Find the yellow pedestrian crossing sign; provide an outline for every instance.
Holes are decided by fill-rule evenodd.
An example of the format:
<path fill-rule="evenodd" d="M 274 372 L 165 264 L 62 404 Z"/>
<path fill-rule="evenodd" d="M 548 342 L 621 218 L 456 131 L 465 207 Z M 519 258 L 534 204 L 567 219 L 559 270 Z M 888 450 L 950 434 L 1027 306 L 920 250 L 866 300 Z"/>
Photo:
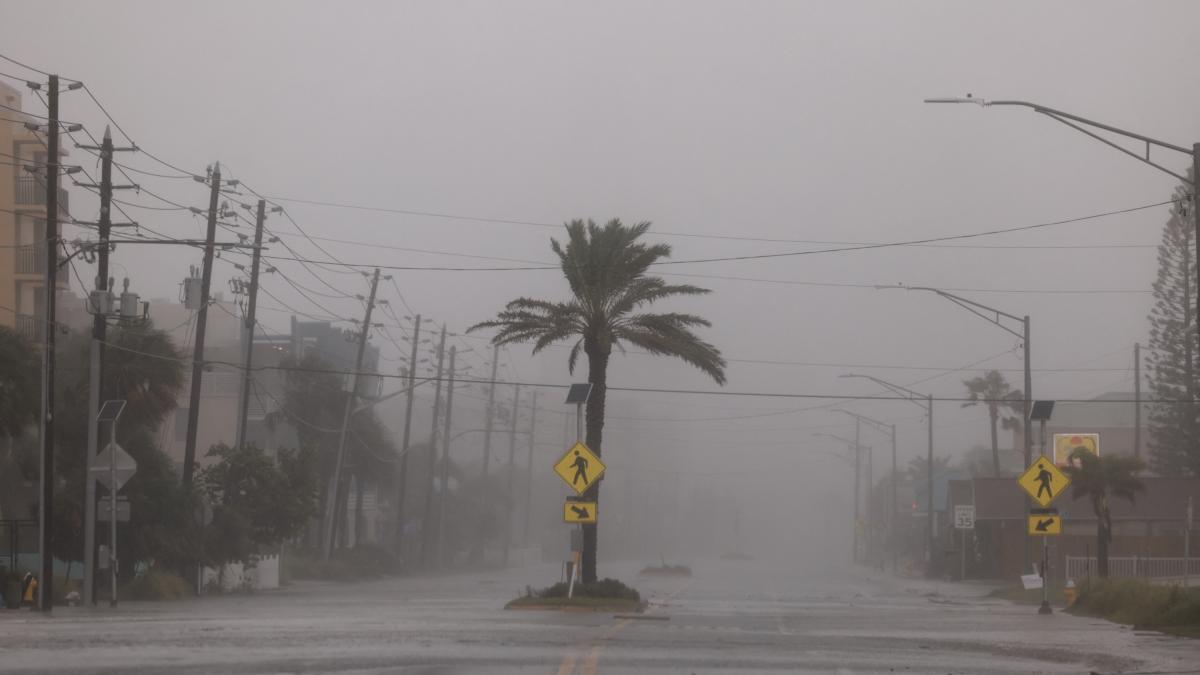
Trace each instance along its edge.
<path fill-rule="evenodd" d="M 602 476 L 606 468 L 603 462 L 583 442 L 577 442 L 554 464 L 554 471 L 562 480 L 578 494 L 581 495 Z"/>
<path fill-rule="evenodd" d="M 1058 514 L 1054 513 L 1048 514 L 1032 514 L 1028 515 L 1028 525 L 1027 530 L 1029 535 L 1034 536 L 1058 536 L 1062 534 L 1062 519 Z"/>
<path fill-rule="evenodd" d="M 563 519 L 565 523 L 570 523 L 589 524 L 597 522 L 597 502 L 584 502 L 568 500 L 564 505 L 564 514 Z"/>
<path fill-rule="evenodd" d="M 1039 506 L 1045 507 L 1055 500 L 1071 484 L 1069 479 L 1048 457 L 1038 457 L 1030 466 L 1017 480 L 1019 484 Z"/>

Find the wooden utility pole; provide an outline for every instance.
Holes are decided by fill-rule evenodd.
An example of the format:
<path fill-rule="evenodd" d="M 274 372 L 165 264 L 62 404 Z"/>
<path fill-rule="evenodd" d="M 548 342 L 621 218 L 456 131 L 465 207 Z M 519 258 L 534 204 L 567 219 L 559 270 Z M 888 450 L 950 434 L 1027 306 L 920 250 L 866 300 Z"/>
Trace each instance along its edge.
<path fill-rule="evenodd" d="M 482 474 L 485 481 L 489 471 L 491 440 L 493 425 L 496 379 L 499 357 L 499 345 L 493 345 L 492 362 L 487 405 L 485 411 L 485 420 L 484 443 Z"/>
<path fill-rule="evenodd" d="M 509 430 L 509 445 L 507 479 L 507 486 L 505 496 L 506 503 L 505 514 L 503 564 L 507 567 L 509 560 L 509 550 L 511 546 L 511 538 L 512 520 L 514 513 L 514 504 L 513 491 L 516 439 L 519 409 L 520 384 L 514 386 L 511 423 Z"/>
<path fill-rule="evenodd" d="M 436 563 L 439 567 L 445 565 L 445 547 L 444 543 L 445 527 L 445 513 L 448 496 L 449 455 L 453 406 L 453 397 L 456 374 L 456 347 L 451 346 L 449 353 L 449 361 L 445 417 L 442 441 L 437 526 L 437 540 Z"/>
<path fill-rule="evenodd" d="M 43 370 L 41 423 L 42 441 L 40 469 L 41 504 L 40 509 L 40 534 L 41 576 L 39 586 L 39 609 L 50 613 L 53 604 L 54 560 L 53 515 L 55 485 L 54 460 L 55 351 L 58 326 L 56 319 L 56 302 L 59 235 L 59 217 L 58 196 L 60 165 L 59 76 L 50 74 L 48 86 L 46 193 L 44 300 L 42 359 Z"/>
<path fill-rule="evenodd" d="M 533 392 L 530 413 L 530 421 L 528 439 L 527 462 L 527 478 L 525 502 L 525 516 L 522 539 L 522 547 L 528 547 L 532 505 L 533 459 L 536 431 L 537 402 L 538 392 L 535 388 Z"/>
<path fill-rule="evenodd" d="M 191 375 L 187 431 L 182 476 L 184 489 L 190 488 L 193 478 L 201 397 L 204 360 L 204 349 L 210 291 L 219 196 L 221 188 L 220 165 L 218 161 L 208 178 L 210 185 L 210 195 L 202 273 L 200 305 L 198 309 Z"/>
<path fill-rule="evenodd" d="M 400 456 L 400 464 L 398 477 L 396 519 L 394 552 L 398 557 L 402 555 L 402 544 L 404 532 L 405 505 L 407 482 L 408 457 L 410 445 L 412 417 L 416 374 L 422 317 L 418 313 L 414 318 L 414 328 L 412 336 L 412 346 L 408 369 L 408 387 L 406 395 L 405 412 L 405 419 Z"/>
<path fill-rule="evenodd" d="M 427 475 L 422 516 L 422 530 L 421 559 L 423 566 L 428 567 L 432 560 L 432 554 L 434 526 L 432 504 L 432 497 L 434 489 L 440 415 L 441 389 L 445 353 L 446 327 L 443 323 L 437 351 L 437 362 L 431 432 L 428 451 Z"/>
<path fill-rule="evenodd" d="M 82 185 L 99 190 L 100 208 L 98 221 L 97 268 L 94 293 L 88 303 L 89 310 L 93 315 L 93 328 L 90 348 L 88 438 L 85 475 L 84 532 L 84 574 L 83 595 L 85 603 L 94 604 L 96 487 L 96 482 L 91 473 L 92 464 L 98 452 L 99 424 L 96 420 L 103 392 L 103 370 L 105 343 L 107 338 L 107 312 L 112 298 L 109 277 L 110 236 L 113 225 L 111 218 L 111 204 L 114 189 L 133 189 L 135 185 L 112 185 L 113 156 L 115 151 L 133 151 L 137 148 L 114 148 L 110 130 L 107 126 L 100 146 L 77 146 L 82 149 L 100 152 L 101 164 L 101 182 L 97 185 Z M 114 226 L 132 226 L 136 223 L 119 223 Z"/>
<path fill-rule="evenodd" d="M 243 447 L 246 442 L 247 421 L 249 404 L 253 382 L 252 370 L 253 344 L 256 323 L 256 305 L 259 281 L 262 237 L 266 215 L 265 200 L 260 199 L 257 205 L 256 226 L 249 288 L 243 335 L 244 344 L 243 363 L 243 380 L 240 393 L 240 410 L 238 419 L 236 439 L 237 447 Z"/>
<path fill-rule="evenodd" d="M 342 476 L 345 460 L 347 438 L 356 400 L 362 364 L 371 326 L 371 319 L 375 301 L 380 272 L 376 267 L 373 276 L 369 298 L 366 306 L 365 315 L 358 338 L 358 344 L 354 368 L 351 379 L 351 388 L 348 392 L 340 435 L 332 485 L 326 504 L 323 560 L 328 561 L 331 557 L 336 535 L 336 521 L 344 490 Z"/>

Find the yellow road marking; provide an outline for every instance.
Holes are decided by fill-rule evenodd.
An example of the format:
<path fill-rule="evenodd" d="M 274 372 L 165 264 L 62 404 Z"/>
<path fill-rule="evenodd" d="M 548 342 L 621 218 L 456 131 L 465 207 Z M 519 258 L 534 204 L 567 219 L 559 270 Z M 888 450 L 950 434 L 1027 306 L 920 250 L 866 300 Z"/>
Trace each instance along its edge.
<path fill-rule="evenodd" d="M 633 621 L 627 618 L 620 620 L 606 631 L 604 635 L 591 645 L 587 652 L 579 675 L 595 675 L 598 665 L 600 654 L 606 643 Z M 573 651 L 565 655 L 558 671 L 558 675 L 573 675 L 579 654 Z M 694 580 L 689 579 L 684 585 L 666 596 L 666 601 L 672 600 L 690 587 Z M 581 645 L 581 649 L 587 648 L 587 645 Z"/>
<path fill-rule="evenodd" d="M 571 652 L 566 655 L 556 675 L 572 675 L 575 668 L 577 657 L 575 653 Z"/>

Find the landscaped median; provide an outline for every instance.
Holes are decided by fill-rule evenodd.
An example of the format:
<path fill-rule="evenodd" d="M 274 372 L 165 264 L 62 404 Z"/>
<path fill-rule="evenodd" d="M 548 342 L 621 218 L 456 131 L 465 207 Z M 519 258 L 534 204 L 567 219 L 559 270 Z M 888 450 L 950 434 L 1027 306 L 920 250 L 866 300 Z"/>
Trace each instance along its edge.
<path fill-rule="evenodd" d="M 592 583 L 576 583 L 570 598 L 567 597 L 569 585 L 565 582 L 560 582 L 546 588 L 537 590 L 527 586 L 525 594 L 507 603 L 505 609 L 613 612 L 640 612 L 647 606 L 636 590 L 615 579 L 608 578 Z"/>
<path fill-rule="evenodd" d="M 1141 580 L 1127 579 L 1093 579 L 1080 585 L 1078 598 L 1068 611 L 1075 614 L 1100 617 L 1119 623 L 1131 624 L 1138 629 L 1148 629 L 1191 637 L 1200 637 L 1200 588 L 1185 588 L 1175 585 L 1154 585 Z"/>

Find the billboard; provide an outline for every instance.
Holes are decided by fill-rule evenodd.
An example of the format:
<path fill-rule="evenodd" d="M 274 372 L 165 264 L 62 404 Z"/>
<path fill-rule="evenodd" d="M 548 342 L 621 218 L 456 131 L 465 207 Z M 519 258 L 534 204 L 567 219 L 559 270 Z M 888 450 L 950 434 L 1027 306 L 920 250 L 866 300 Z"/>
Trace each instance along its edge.
<path fill-rule="evenodd" d="M 1099 433 L 1055 433 L 1053 437 L 1053 459 L 1055 464 L 1059 466 L 1066 466 L 1069 455 L 1077 448 L 1083 448 L 1098 456 L 1100 447 Z"/>

